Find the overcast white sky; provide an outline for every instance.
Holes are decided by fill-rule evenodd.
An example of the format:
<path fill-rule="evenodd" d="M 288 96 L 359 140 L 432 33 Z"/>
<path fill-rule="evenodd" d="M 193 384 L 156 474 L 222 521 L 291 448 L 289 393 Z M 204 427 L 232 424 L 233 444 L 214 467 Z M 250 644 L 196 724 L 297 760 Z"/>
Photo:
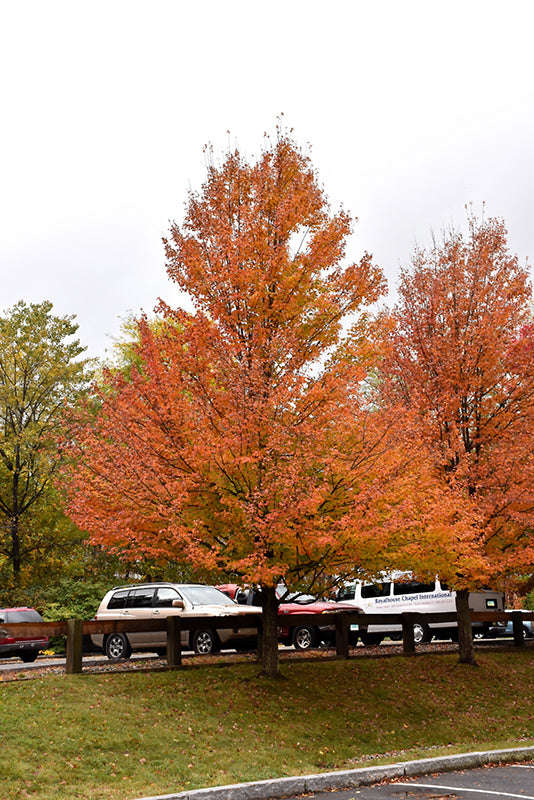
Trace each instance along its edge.
<path fill-rule="evenodd" d="M 18 301 L 53 301 L 55 314 L 76 314 L 80 337 L 92 356 L 102 356 L 128 313 L 151 312 L 159 296 L 177 305 L 180 295 L 166 277 L 161 239 L 173 219 L 181 220 L 188 187 L 199 188 L 204 176 L 203 144 L 211 142 L 219 153 L 234 141 L 250 156 L 260 151 L 264 132 L 272 132 L 280 112 L 302 146 L 310 142 L 312 159 L 334 208 L 341 204 L 360 219 L 349 251 L 354 258 L 370 250 L 394 287 L 399 266 L 408 262 L 415 240 L 424 245 L 445 226 L 465 224 L 465 204 L 507 221 L 511 249 L 523 260 L 534 255 L 534 71 L 532 59 L 534 4 L 531 0 L 327 0 L 124 0 L 0 0 L 1 123 L 0 128 L 0 312 Z"/>

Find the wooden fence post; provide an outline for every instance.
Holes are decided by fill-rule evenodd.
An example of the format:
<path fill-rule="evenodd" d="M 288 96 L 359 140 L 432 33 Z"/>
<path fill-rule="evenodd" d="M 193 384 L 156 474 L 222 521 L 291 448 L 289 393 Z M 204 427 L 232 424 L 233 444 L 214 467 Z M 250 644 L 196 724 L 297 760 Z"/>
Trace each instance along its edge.
<path fill-rule="evenodd" d="M 67 621 L 66 654 L 66 674 L 77 674 L 82 672 L 82 658 L 83 636 L 83 620 L 71 619 Z"/>
<path fill-rule="evenodd" d="M 411 613 L 401 613 L 403 637 L 403 654 L 410 655 L 415 653 L 414 629 L 413 614 Z"/>
<path fill-rule="evenodd" d="M 524 633 L 522 619 L 522 611 L 513 611 L 511 615 L 512 619 L 513 628 L 514 646 L 519 647 L 525 647 Z"/>
<path fill-rule="evenodd" d="M 349 630 L 348 615 L 344 612 L 336 614 L 335 625 L 336 657 L 340 659 L 349 659 L 349 647 L 348 643 L 349 637 Z"/>
<path fill-rule="evenodd" d="M 181 621 L 179 615 L 171 615 L 167 617 L 167 663 L 170 668 L 177 668 L 182 665 L 181 650 Z"/>

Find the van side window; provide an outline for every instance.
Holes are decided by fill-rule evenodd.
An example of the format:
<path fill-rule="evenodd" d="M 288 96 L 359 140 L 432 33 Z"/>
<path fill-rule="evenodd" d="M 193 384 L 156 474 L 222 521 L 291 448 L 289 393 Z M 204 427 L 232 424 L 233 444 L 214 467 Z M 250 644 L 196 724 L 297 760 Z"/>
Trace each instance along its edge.
<path fill-rule="evenodd" d="M 154 588 L 142 588 L 131 591 L 129 601 L 129 607 L 136 608 L 151 608 L 155 590 Z"/>
<path fill-rule="evenodd" d="M 394 595 L 429 593 L 435 591 L 435 582 L 429 583 L 423 583 L 416 581 L 407 581 L 405 582 L 394 583 Z"/>
<path fill-rule="evenodd" d="M 355 597 L 355 585 L 349 586 L 343 586 L 339 588 L 336 600 L 339 601 L 353 600 Z"/>
<path fill-rule="evenodd" d="M 390 592 L 390 582 L 384 582 L 375 584 L 362 585 L 361 590 L 361 595 L 362 599 L 365 599 L 379 597 L 385 597 L 389 596 Z"/>
<path fill-rule="evenodd" d="M 117 592 L 113 594 L 109 601 L 108 605 L 108 609 L 121 609 L 125 608 L 129 590 L 123 590 Z"/>

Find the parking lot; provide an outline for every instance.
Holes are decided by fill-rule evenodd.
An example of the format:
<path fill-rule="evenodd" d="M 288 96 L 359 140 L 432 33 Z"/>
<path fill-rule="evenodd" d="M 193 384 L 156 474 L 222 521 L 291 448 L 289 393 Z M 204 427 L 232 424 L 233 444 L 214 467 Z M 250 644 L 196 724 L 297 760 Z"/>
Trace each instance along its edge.
<path fill-rule="evenodd" d="M 497 798 L 522 798 L 522 800 L 534 800 L 534 764 L 509 764 L 428 775 L 370 786 L 366 786 L 340 791 L 330 791 L 323 793 L 307 795 L 308 800 L 397 800 L 405 798 L 418 798 L 429 800 L 497 800 Z"/>

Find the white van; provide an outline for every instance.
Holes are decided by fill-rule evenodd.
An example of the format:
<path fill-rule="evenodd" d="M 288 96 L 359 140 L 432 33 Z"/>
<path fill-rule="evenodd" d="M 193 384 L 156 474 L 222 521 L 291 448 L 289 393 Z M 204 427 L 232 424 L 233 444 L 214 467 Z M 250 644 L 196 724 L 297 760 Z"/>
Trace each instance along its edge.
<path fill-rule="evenodd" d="M 443 612 L 456 612 L 456 592 L 452 591 L 438 579 L 425 583 L 415 580 L 410 573 L 395 572 L 374 582 L 365 582 L 358 580 L 346 584 L 339 588 L 336 597 L 337 601 L 360 607 L 367 614 L 401 614 L 407 612 L 432 613 Z M 419 623 L 414 624 L 414 638 L 416 643 L 430 641 L 433 637 L 445 639 L 457 637 L 457 623 L 442 622 L 429 624 Z M 469 594 L 470 611 L 504 611 L 504 595 L 500 592 L 489 590 L 481 590 Z M 365 645 L 378 644 L 387 636 L 394 639 L 402 639 L 402 624 L 369 624 L 366 631 L 361 631 L 361 640 Z M 490 623 L 473 623 L 474 632 L 482 633 L 489 628 Z M 358 626 L 352 626 L 351 631 L 356 632 Z"/>

